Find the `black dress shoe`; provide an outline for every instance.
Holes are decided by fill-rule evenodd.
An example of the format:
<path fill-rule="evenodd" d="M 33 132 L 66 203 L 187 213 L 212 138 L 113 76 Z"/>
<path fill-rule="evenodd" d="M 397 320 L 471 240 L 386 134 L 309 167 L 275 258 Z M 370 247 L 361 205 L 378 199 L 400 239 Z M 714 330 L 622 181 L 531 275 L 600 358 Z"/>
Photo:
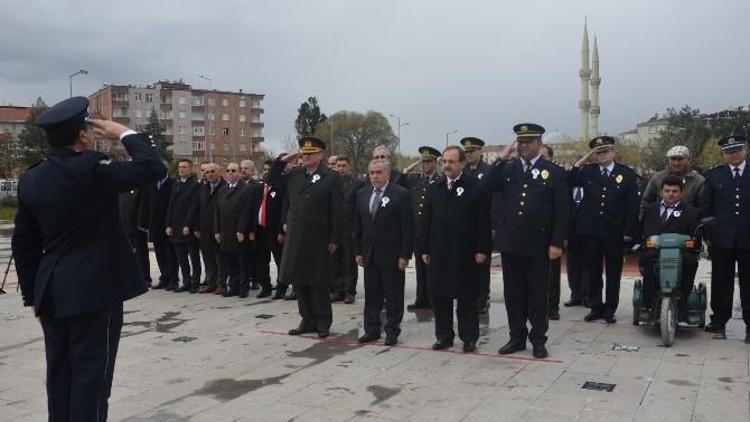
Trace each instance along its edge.
<path fill-rule="evenodd" d="M 608 315 L 604 317 L 605 322 L 608 324 L 615 324 L 617 321 L 614 315 Z"/>
<path fill-rule="evenodd" d="M 545 346 L 543 345 L 534 345 L 533 348 L 532 353 L 533 357 L 539 359 L 543 359 L 548 357 L 548 352 Z"/>
<path fill-rule="evenodd" d="M 564 301 L 564 306 L 567 307 L 583 306 L 584 304 L 582 299 L 571 299 L 565 302 Z"/>
<path fill-rule="evenodd" d="M 474 342 L 467 342 L 463 344 L 463 351 L 466 353 L 471 353 L 476 351 L 476 343 Z"/>
<path fill-rule="evenodd" d="M 720 326 L 714 323 L 709 323 L 709 324 L 705 326 L 705 331 L 710 333 L 714 333 L 718 331 L 723 331 L 725 327 L 721 326 Z"/>
<path fill-rule="evenodd" d="M 551 320 L 555 321 L 560 320 L 560 314 L 558 310 L 550 310 L 548 314 L 549 321 L 550 320 Z"/>
<path fill-rule="evenodd" d="M 165 288 L 166 291 L 173 291 L 179 288 L 177 284 L 168 284 Z"/>
<path fill-rule="evenodd" d="M 163 289 L 167 287 L 168 287 L 168 283 L 164 282 L 160 282 L 158 283 L 151 288 L 156 289 Z"/>
<path fill-rule="evenodd" d="M 247 290 L 243 290 L 238 293 L 238 297 L 243 299 L 248 297 L 249 293 Z"/>
<path fill-rule="evenodd" d="M 497 352 L 502 355 L 511 354 L 520 351 L 526 350 L 525 340 L 523 343 L 518 342 L 511 340 L 503 346 Z"/>
<path fill-rule="evenodd" d="M 447 349 L 453 347 L 453 341 L 442 340 L 438 340 L 432 345 L 432 349 L 435 350 L 442 350 Z"/>
<path fill-rule="evenodd" d="M 173 291 L 175 292 L 183 292 L 190 291 L 190 287 L 186 285 L 182 285 L 184 286 L 178 288 Z"/>
<path fill-rule="evenodd" d="M 261 290 L 261 292 L 255 297 L 260 298 L 264 298 L 269 297 L 272 295 L 272 291 L 271 288 L 265 288 Z"/>
<path fill-rule="evenodd" d="M 328 328 L 324 328 L 326 329 L 319 329 L 317 334 L 318 338 L 327 338 L 330 334 L 330 332 Z"/>
<path fill-rule="evenodd" d="M 191 287 L 190 290 L 189 290 L 191 294 L 195 294 L 198 293 L 199 289 L 199 287 L 194 285 L 194 286 Z"/>
<path fill-rule="evenodd" d="M 387 335 L 385 339 L 384 344 L 387 346 L 392 346 L 397 344 L 398 340 L 397 341 L 397 336 L 389 335 Z"/>
<path fill-rule="evenodd" d="M 284 290 L 279 290 L 277 289 L 275 294 L 272 296 L 272 300 L 279 300 L 284 299 L 284 297 L 286 293 Z"/>
<path fill-rule="evenodd" d="M 223 297 L 230 297 L 237 296 L 238 294 L 238 290 L 234 289 L 230 289 L 223 293 Z"/>
<path fill-rule="evenodd" d="M 376 334 L 372 333 L 374 334 L 365 334 L 359 337 L 358 339 L 358 343 L 363 344 L 374 342 L 378 340 L 379 340 L 380 336 Z"/>
<path fill-rule="evenodd" d="M 292 336 L 302 335 L 303 334 L 315 332 L 315 330 L 314 329 L 310 329 L 302 325 L 299 326 L 288 331 L 288 334 Z"/>
<path fill-rule="evenodd" d="M 593 321 L 600 319 L 604 319 L 605 317 L 603 313 L 599 312 L 591 311 L 584 318 L 584 320 L 588 322 Z"/>
<path fill-rule="evenodd" d="M 297 300 L 297 296 L 295 292 L 292 292 L 284 296 L 284 300 Z"/>
<path fill-rule="evenodd" d="M 251 283 L 250 290 L 256 290 L 260 289 L 260 284 L 256 282 L 252 282 L 254 283 Z"/>
<path fill-rule="evenodd" d="M 428 303 L 418 302 L 414 302 L 414 303 L 407 305 L 407 311 L 412 311 L 422 309 L 431 309 L 431 307 Z"/>
<path fill-rule="evenodd" d="M 478 304 L 477 309 L 477 313 L 480 314 L 487 314 L 490 306 L 490 303 L 487 301 L 483 301 L 482 303 Z"/>

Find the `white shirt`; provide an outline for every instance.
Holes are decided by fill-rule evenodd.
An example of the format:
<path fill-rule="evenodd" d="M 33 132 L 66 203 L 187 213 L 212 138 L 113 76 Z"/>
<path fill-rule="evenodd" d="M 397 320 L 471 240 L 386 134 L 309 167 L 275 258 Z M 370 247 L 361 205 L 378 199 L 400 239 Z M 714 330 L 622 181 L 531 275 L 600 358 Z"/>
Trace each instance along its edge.
<path fill-rule="evenodd" d="M 530 168 L 534 166 L 541 156 L 541 154 L 540 154 L 535 157 L 527 161 L 531 164 Z M 526 167 L 526 160 L 525 160 L 522 158 L 520 158 L 522 165 L 522 167 L 525 171 Z"/>
<path fill-rule="evenodd" d="M 455 179 L 450 179 L 450 178 L 446 176 L 447 186 L 448 187 L 450 188 L 457 180 L 459 180 L 462 175 L 462 171 Z"/>
<path fill-rule="evenodd" d="M 612 172 L 614 168 L 615 164 L 615 163 L 613 160 L 607 167 L 604 167 L 600 165 L 599 168 L 600 174 L 606 168 L 607 170 L 607 174 L 608 176 L 612 175 Z"/>
<path fill-rule="evenodd" d="M 741 165 L 735 166 L 729 165 L 732 176 L 734 177 L 735 172 L 735 168 L 738 168 L 739 170 L 739 176 L 742 177 L 746 164 L 746 160 L 739 164 Z"/>
<path fill-rule="evenodd" d="M 672 215 L 675 210 L 680 204 L 682 202 L 678 202 L 668 207 L 664 201 L 662 201 L 660 207 L 660 211 L 659 215 L 662 216 L 666 208 L 667 212 L 667 220 L 672 217 Z"/>

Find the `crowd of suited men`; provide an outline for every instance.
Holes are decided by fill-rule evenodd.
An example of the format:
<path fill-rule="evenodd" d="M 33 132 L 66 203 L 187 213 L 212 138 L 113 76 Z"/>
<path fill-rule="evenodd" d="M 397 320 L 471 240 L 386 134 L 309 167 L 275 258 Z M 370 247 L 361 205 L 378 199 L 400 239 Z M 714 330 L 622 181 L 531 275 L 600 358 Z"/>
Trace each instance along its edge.
<path fill-rule="evenodd" d="M 724 220 L 707 243 L 714 243 L 711 303 L 713 314 L 707 330 L 722 339 L 731 313 L 735 266 L 738 262 L 744 320 L 749 323 L 748 255 L 745 193 L 750 183 L 743 183 L 745 140 L 739 136 L 720 140 L 731 178 L 713 168 L 703 175 L 693 169 L 690 151 L 682 145 L 670 149 L 665 158 L 667 166 L 644 184 L 631 168 L 615 162 L 615 140 L 605 136 L 592 139 L 589 153 L 567 171 L 554 162 L 553 147 L 541 142 L 542 126 L 525 123 L 514 127 L 518 141 L 506 147 L 495 164 L 483 161 L 481 139 L 469 137 L 441 152 L 428 146 L 419 148 L 420 160 L 400 171 L 392 167 L 389 148 L 375 147 L 367 175 L 354 175 L 349 157 L 332 155 L 319 165 L 335 175 L 334 209 L 327 212 L 328 228 L 315 236 L 341 235 L 326 255 L 310 254 L 306 260 L 325 260 L 331 283 L 323 283 L 324 291 L 298 293 L 299 280 L 284 280 L 283 266 L 305 267 L 310 264 L 293 257 L 282 263 L 290 213 L 294 214 L 295 197 L 310 199 L 306 190 L 327 174 L 304 159 L 324 153 L 325 144 L 317 138 L 302 138 L 299 154 L 286 154 L 265 162 L 259 170 L 251 160 L 221 166 L 211 162 L 202 162 L 197 170 L 189 159 L 178 159 L 176 176 L 120 195 L 121 220 L 139 255 L 145 278 L 153 289 L 246 298 L 255 289 L 259 298 L 298 300 L 303 322 L 289 334 L 317 333 L 326 338 L 331 322 L 330 302 L 355 303 L 359 265 L 365 267 L 365 335 L 358 340 L 364 343 L 379 340 L 381 333 L 380 311 L 386 309 L 386 344 L 396 344 L 403 315 L 403 271 L 413 255 L 417 279 L 416 298 L 406 309 L 432 308 L 435 313 L 436 350 L 453 347 L 453 299 L 457 299 L 458 334 L 467 352 L 476 350 L 478 314 L 486 313 L 490 305 L 490 266 L 492 249 L 501 252 L 511 340 L 499 351 L 504 354 L 523 350 L 530 339 L 536 357 L 547 357 L 545 346 L 548 321 L 560 319 L 560 274 L 564 249 L 571 296 L 563 305 L 591 308 L 584 320 L 616 323 L 624 251 L 651 235 L 673 230 L 693 234 L 701 215 L 720 215 Z M 369 244 L 391 235 L 392 265 L 379 263 L 385 248 Z M 158 280 L 151 279 L 147 242 L 152 242 L 160 273 Z M 690 261 L 683 296 L 689 293 L 698 259 Z M 307 177 L 300 186 L 289 186 L 295 169 Z M 647 294 L 654 295 L 656 281 L 647 278 Z M 641 268 L 655 265 L 644 254 L 640 261 Z M 377 213 L 385 213 L 383 227 L 375 224 Z M 272 285 L 271 258 L 279 269 Z M 467 250 L 469 267 L 458 256 Z M 296 243 L 304 258 L 306 246 Z M 310 225 L 297 230 L 315 231 Z"/>

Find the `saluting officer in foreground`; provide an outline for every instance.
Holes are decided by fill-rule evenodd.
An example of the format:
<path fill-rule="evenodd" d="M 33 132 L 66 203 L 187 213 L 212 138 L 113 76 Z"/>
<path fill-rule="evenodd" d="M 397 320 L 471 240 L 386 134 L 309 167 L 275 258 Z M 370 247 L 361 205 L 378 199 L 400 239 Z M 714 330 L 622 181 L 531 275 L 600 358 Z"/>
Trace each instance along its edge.
<path fill-rule="evenodd" d="M 286 235 L 279 278 L 295 287 L 301 321 L 299 326 L 289 331 L 290 336 L 316 331 L 321 339 L 327 337 L 332 323 L 332 311 L 329 294 L 332 283 L 331 257 L 341 242 L 343 218 L 343 200 L 340 180 L 337 174 L 321 163 L 325 144 L 321 139 L 313 137 L 305 137 L 299 140 L 300 153 L 287 155 L 275 162 L 270 175 L 271 186 L 282 182 L 286 187 L 286 214 L 282 216 L 286 229 Z M 299 154 L 302 159 L 302 166 L 294 168 L 288 174 L 282 174 L 287 162 L 296 159 Z"/>
<path fill-rule="evenodd" d="M 567 230 L 569 209 L 566 174 L 562 168 L 544 159 L 540 152 L 544 128 L 536 124 L 524 123 L 515 126 L 514 131 L 517 135 L 516 143 L 509 145 L 502 151 L 498 162 L 482 180 L 485 190 L 500 193 L 500 219 L 496 228 L 496 247 L 501 253 L 505 301 L 510 331 L 510 340 L 498 350 L 500 354 L 509 354 L 525 350 L 527 338 L 532 342 L 534 358 L 545 358 L 549 355 L 546 347 L 548 323 L 548 300 L 550 260 L 560 259 Z M 510 159 L 512 151 L 517 144 L 519 158 Z M 527 328 L 527 319 L 531 324 L 531 332 Z"/>
<path fill-rule="evenodd" d="M 718 142 L 722 150 L 725 164 L 715 167 L 707 172 L 703 193 L 704 217 L 714 217 L 715 221 L 710 230 L 710 241 L 712 265 L 711 282 L 711 322 L 706 327 L 706 331 L 714 333 L 715 338 L 726 339 L 725 326 L 731 317 L 734 291 L 735 268 L 738 267 L 740 296 L 743 320 L 746 325 L 745 343 L 750 344 L 750 175 L 747 166 L 747 140 L 743 135 L 723 136 Z"/>
<path fill-rule="evenodd" d="M 45 158 L 21 176 L 18 189 L 19 207 L 12 241 L 12 245 L 23 301 L 26 306 L 33 306 L 44 331 L 47 365 L 47 385 L 49 421 L 106 421 L 114 366 L 123 320 L 123 302 L 147 291 L 135 251 L 131 246 L 121 225 L 118 208 L 118 194 L 155 182 L 165 176 L 166 170 L 147 137 L 114 122 L 88 119 L 88 99 L 74 96 L 48 109 L 36 119 L 36 124 L 44 129 L 50 146 Z M 94 132 L 109 139 L 121 141 L 133 161 L 110 161 L 103 153 L 90 151 L 94 144 Z"/>

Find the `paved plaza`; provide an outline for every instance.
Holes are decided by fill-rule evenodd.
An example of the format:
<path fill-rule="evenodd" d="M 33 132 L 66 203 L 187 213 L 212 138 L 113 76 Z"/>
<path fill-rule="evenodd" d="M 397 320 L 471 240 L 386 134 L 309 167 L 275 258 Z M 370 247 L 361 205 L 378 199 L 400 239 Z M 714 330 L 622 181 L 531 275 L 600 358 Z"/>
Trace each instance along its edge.
<path fill-rule="evenodd" d="M 355 305 L 334 304 L 333 336 L 322 342 L 315 337 L 290 337 L 284 333 L 298 323 L 296 302 L 152 291 L 125 304 L 125 319 L 110 403 L 110 420 L 134 422 L 141 421 L 522 421 L 750 421 L 750 346 L 743 344 L 744 330 L 738 307 L 727 329 L 728 341 L 714 340 L 698 329 L 679 330 L 674 347 L 663 347 L 656 329 L 631 325 L 631 293 L 635 275 L 631 270 L 624 279 L 617 325 L 584 322 L 585 308 L 561 308 L 562 320 L 550 322 L 548 360 L 533 360 L 531 350 L 503 358 L 495 352 L 508 339 L 500 269 L 492 268 L 492 310 L 482 319 L 478 354 L 462 354 L 459 340 L 452 351 L 436 352 L 429 349 L 434 340 L 431 312 L 406 313 L 399 346 L 359 345 L 355 341 L 361 330 L 364 297 L 360 294 Z M 0 296 L 0 421 L 26 422 L 46 420 L 42 330 L 29 309 L 22 308 L 12 271 L 4 295 Z M 415 288 L 414 268 L 407 269 L 407 304 L 413 300 Z M 702 261 L 697 280 L 708 283 L 710 262 Z M 606 391 L 582 388 L 587 381 Z M 569 295 L 563 273 L 563 300 Z"/>

